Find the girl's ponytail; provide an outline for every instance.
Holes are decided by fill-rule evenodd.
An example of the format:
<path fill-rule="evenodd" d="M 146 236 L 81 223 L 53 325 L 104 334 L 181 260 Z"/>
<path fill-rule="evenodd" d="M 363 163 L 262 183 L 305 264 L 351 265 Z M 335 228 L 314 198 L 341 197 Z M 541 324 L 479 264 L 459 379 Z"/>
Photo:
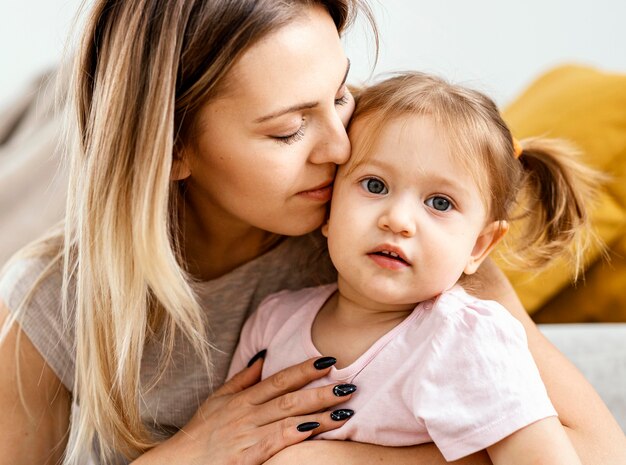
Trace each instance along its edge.
<path fill-rule="evenodd" d="M 583 264 L 584 252 L 592 243 L 597 241 L 590 229 L 589 206 L 596 196 L 598 187 L 605 177 L 580 161 L 580 152 L 572 145 L 565 140 L 536 137 L 521 141 L 522 151 L 518 159 L 524 173 L 517 202 L 524 207 L 520 213 L 522 222 L 521 231 L 515 235 L 516 249 L 525 266 L 536 267 L 545 266 L 557 256 L 565 254 L 575 268 L 577 275 Z M 518 218 L 514 215 L 513 220 Z"/>

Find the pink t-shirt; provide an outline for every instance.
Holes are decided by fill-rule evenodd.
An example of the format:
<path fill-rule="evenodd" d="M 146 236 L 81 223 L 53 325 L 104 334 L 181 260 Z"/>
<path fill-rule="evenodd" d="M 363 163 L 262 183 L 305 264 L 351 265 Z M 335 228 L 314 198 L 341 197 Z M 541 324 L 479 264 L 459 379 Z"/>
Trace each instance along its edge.
<path fill-rule="evenodd" d="M 331 384 L 352 383 L 359 387 L 349 401 L 335 408 L 352 408 L 356 413 L 342 428 L 316 435 L 316 439 L 349 440 L 391 446 L 403 446 L 434 442 L 448 461 L 456 460 L 494 444 L 519 429 L 541 419 L 556 415 L 527 346 L 525 331 L 520 323 L 496 302 L 475 299 L 458 286 L 435 299 L 420 303 L 406 319 L 378 340 L 351 365 L 341 369 L 332 368 L 327 376 L 308 385 L 313 387 Z M 311 340 L 311 326 L 319 309 L 336 290 L 336 284 L 283 292 L 269 296 L 245 324 L 231 366 L 228 377 L 242 369 L 250 358 L 262 349 L 268 349 L 262 376 L 267 377 L 280 370 L 309 358 L 332 354 L 320 354 Z"/>

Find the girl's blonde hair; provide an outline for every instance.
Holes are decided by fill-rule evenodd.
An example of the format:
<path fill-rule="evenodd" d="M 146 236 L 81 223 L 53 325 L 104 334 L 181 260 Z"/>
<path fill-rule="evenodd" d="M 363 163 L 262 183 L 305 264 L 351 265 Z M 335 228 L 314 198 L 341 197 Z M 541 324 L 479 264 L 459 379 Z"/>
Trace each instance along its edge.
<path fill-rule="evenodd" d="M 105 464 L 112 461 L 118 452 L 131 460 L 156 444 L 140 417 L 139 402 L 142 390 L 140 370 L 145 343 L 156 336 L 163 343 L 162 374 L 172 353 L 176 332 L 182 332 L 191 342 L 210 373 L 210 344 L 206 338 L 208 326 L 181 256 L 181 235 L 178 229 L 177 184 L 170 181 L 172 161 L 184 143 L 189 142 L 198 110 L 225 88 L 229 71 L 243 54 L 259 40 L 305 14 L 306 8 L 318 5 L 327 10 L 341 34 L 360 9 L 374 26 L 373 17 L 364 0 L 239 0 L 235 1 L 167 0 L 99 0 L 93 7 L 76 57 L 69 100 L 75 112 L 70 141 L 70 180 L 65 227 L 21 252 L 16 258 L 51 256 L 48 270 L 63 267 L 63 313 L 67 324 L 75 327 L 76 361 L 74 396 L 81 408 L 73 421 L 64 463 L 77 463 L 96 441 Z"/>
<path fill-rule="evenodd" d="M 521 141 L 522 153 L 516 158 L 514 140 L 495 103 L 481 92 L 452 84 L 438 77 L 418 72 L 405 72 L 355 92 L 357 103 L 351 122 L 365 125 L 364 135 L 358 153 L 353 153 L 353 168 L 366 159 L 385 124 L 392 119 L 415 115 L 432 117 L 448 143 L 451 154 L 471 173 L 485 199 L 485 205 L 492 220 L 519 221 L 513 244 L 509 242 L 503 257 L 511 265 L 539 268 L 545 266 L 559 254 L 570 258 L 577 272 L 581 269 L 584 251 L 595 237 L 590 230 L 589 201 L 593 199 L 603 175 L 580 162 L 578 151 L 569 143 L 563 140 L 543 138 L 530 138 Z"/>

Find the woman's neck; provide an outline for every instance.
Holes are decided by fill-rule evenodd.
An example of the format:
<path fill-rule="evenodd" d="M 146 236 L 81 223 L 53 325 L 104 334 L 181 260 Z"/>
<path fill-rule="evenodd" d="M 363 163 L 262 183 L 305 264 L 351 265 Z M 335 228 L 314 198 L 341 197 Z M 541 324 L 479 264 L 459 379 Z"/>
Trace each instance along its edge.
<path fill-rule="evenodd" d="M 204 281 L 215 279 L 258 257 L 271 249 L 279 243 L 283 237 L 254 227 L 238 220 L 218 209 L 202 208 L 195 208 L 192 202 L 183 202 L 179 223 L 182 231 L 183 249 L 183 255 L 188 271 L 197 279 Z"/>

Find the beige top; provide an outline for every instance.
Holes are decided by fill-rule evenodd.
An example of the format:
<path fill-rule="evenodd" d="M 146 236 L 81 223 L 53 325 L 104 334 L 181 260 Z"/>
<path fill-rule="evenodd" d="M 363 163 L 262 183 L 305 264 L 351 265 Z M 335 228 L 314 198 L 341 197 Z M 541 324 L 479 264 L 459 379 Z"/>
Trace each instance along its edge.
<path fill-rule="evenodd" d="M 184 340 L 180 338 L 174 351 L 173 362 L 166 374 L 153 389 L 145 393 L 141 408 L 144 421 L 152 430 L 168 436 L 186 424 L 214 388 L 223 384 L 243 323 L 247 316 L 268 295 L 282 289 L 295 289 L 332 282 L 337 278 L 326 253 L 324 238 L 317 232 L 306 236 L 287 238 L 272 250 L 217 279 L 196 285 L 197 292 L 211 326 L 211 340 L 217 349 L 212 353 L 215 368 L 212 381 L 208 379 L 202 364 Z M 61 273 L 58 269 L 41 282 L 19 319 L 21 327 L 68 390 L 72 391 L 75 365 L 74 334 L 70 325 L 64 325 L 61 313 Z M 0 298 L 12 312 L 16 309 L 46 265 L 43 259 L 31 259 L 15 263 L 0 281 Z M 158 348 L 153 343 L 146 347 L 142 364 L 142 382 L 148 385 L 157 372 Z"/>

